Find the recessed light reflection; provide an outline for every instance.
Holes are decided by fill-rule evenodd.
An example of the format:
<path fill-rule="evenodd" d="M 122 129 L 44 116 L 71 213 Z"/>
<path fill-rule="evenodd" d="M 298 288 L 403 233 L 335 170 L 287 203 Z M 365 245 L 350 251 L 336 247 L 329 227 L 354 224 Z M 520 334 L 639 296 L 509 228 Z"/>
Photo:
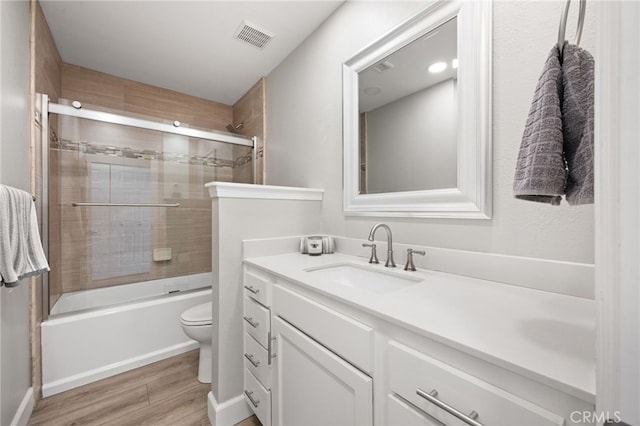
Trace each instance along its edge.
<path fill-rule="evenodd" d="M 447 68 L 447 64 L 444 62 L 438 62 L 434 63 L 428 67 L 428 71 L 431 73 L 438 73 L 443 71 Z"/>
<path fill-rule="evenodd" d="M 457 69 L 458 65 L 458 59 L 456 58 L 452 60 L 452 67 L 453 69 Z"/>

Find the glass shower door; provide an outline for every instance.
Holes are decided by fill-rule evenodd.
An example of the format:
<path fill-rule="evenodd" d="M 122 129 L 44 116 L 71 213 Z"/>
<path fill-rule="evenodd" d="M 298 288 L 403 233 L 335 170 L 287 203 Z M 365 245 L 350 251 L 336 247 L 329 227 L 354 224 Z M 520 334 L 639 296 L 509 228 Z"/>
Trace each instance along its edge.
<path fill-rule="evenodd" d="M 55 130 L 50 141 L 49 162 L 49 255 L 51 263 L 49 290 L 52 314 L 87 309 L 83 299 L 102 299 L 89 303 L 91 307 L 123 302 L 144 297 L 153 297 L 175 291 L 169 279 L 211 272 L 211 201 L 204 184 L 211 181 L 253 182 L 251 147 L 243 146 L 80 118 L 52 114 L 50 121 Z M 120 286 L 128 290 L 116 298 L 103 290 Z M 55 305 L 67 299 L 71 307 L 56 310 Z M 144 291 L 141 286 L 132 285 L 145 282 Z M 100 290 L 89 295 L 89 290 Z"/>

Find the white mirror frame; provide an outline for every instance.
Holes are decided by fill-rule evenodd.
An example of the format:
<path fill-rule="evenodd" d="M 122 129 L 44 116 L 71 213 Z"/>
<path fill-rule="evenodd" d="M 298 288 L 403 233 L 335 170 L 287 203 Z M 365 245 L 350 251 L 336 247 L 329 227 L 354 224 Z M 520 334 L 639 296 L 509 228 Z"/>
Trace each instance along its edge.
<path fill-rule="evenodd" d="M 348 216 L 378 216 L 444 218 L 489 219 L 491 215 L 492 171 L 491 134 L 491 1 L 445 1 L 435 2 L 415 16 L 391 31 L 361 51 L 343 64 L 343 169 L 344 214 Z M 358 73 L 456 16 L 458 17 L 458 26 L 457 141 L 457 188 L 389 193 L 359 194 L 359 142 Z"/>

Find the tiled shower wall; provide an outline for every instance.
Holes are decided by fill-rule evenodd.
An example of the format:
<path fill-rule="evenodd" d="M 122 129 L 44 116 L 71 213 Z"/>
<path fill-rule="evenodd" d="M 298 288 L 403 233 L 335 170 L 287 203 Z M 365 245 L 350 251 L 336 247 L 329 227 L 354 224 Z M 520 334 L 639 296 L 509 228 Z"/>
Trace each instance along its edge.
<path fill-rule="evenodd" d="M 234 171 L 245 165 L 240 161 L 252 151 L 247 147 L 236 148 L 226 144 L 70 117 L 59 117 L 59 132 L 50 152 L 50 198 L 60 213 L 60 222 L 56 225 L 61 231 L 59 241 L 53 241 L 51 249 L 58 253 L 56 268 L 60 278 L 51 279 L 51 285 L 65 293 L 75 291 L 211 271 L 211 201 L 204 184 L 210 181 L 238 181 Z M 73 207 L 76 202 L 176 204 L 180 207 Z M 171 249 L 171 260 L 152 259 L 153 249 Z"/>
<path fill-rule="evenodd" d="M 36 93 L 46 93 L 55 101 L 60 97 L 62 61 L 58 52 L 39 3 L 35 0 L 31 0 L 30 6 L 32 31 L 30 48 L 31 52 L 32 96 Z M 43 319 L 43 282 L 42 277 L 37 277 L 31 292 L 31 347 L 32 369 L 32 386 L 37 399 L 41 394 L 41 362 L 40 325 Z M 42 208 L 43 204 L 42 191 L 42 154 L 40 137 L 42 129 L 34 123 L 32 127 L 32 192 L 36 197 L 36 204 L 39 214 L 39 219 L 42 219 Z M 50 229 L 50 234 L 56 230 Z"/>
<path fill-rule="evenodd" d="M 264 174 L 265 166 L 265 106 L 265 78 L 263 77 L 233 105 L 233 112 L 234 124 L 243 123 L 243 128 L 239 130 L 240 134 L 248 136 L 257 136 L 256 184 L 265 184 L 265 178 Z M 241 175 L 235 177 L 241 179 L 250 172 L 251 163 L 247 163 L 244 167 L 238 168 L 238 173 Z M 236 147 L 237 151 L 243 148 Z"/>
<path fill-rule="evenodd" d="M 55 294 L 90 288 L 95 288 L 135 281 L 210 271 L 210 201 L 204 192 L 203 183 L 212 180 L 243 182 L 252 182 L 252 161 L 247 162 L 250 152 L 244 147 L 227 147 L 220 145 L 219 150 L 232 149 L 232 156 L 226 159 L 237 160 L 234 168 L 205 167 L 197 172 L 184 170 L 192 192 L 201 190 L 203 195 L 183 202 L 181 208 L 155 212 L 155 219 L 167 219 L 166 223 L 154 224 L 152 248 L 171 248 L 175 254 L 170 262 L 152 262 L 149 271 L 131 276 L 115 276 L 108 279 L 89 279 L 93 276 L 87 268 L 91 263 L 77 261 L 92 256 L 91 239 L 77 235 L 80 229 L 87 229 L 87 212 L 69 205 L 87 194 L 74 194 L 64 182 L 60 182 L 62 192 L 51 191 L 52 205 L 58 205 L 60 209 L 50 209 L 50 227 L 58 229 L 71 229 L 75 231 L 57 235 L 53 241 L 59 243 L 59 249 L 53 255 L 52 264 L 64 265 L 51 274 L 50 289 Z M 257 135 L 260 142 L 264 144 L 264 84 L 262 79 L 240 99 L 234 107 L 121 78 L 69 64 L 61 63 L 61 98 L 133 114 L 138 114 L 168 120 L 176 120 L 195 127 L 225 131 L 228 124 L 244 121 L 245 125 L 240 134 Z M 75 166 L 71 166 L 73 155 L 64 150 L 51 157 L 50 174 L 52 180 L 66 178 L 68 182 L 87 174 L 86 163 L 75 161 Z M 122 146 L 122 142 L 102 136 L 95 144 Z M 153 179 L 166 185 L 170 180 L 164 169 Z M 162 152 L 161 141 L 142 147 Z M 167 198 L 153 202 L 169 202 Z M 92 142 L 89 137 L 83 137 L 88 143 Z M 169 238 L 172 233 L 177 238 Z M 61 164 L 55 164 L 58 158 Z M 55 181 L 49 187 L 55 187 Z"/>
<path fill-rule="evenodd" d="M 245 121 L 245 128 L 239 133 L 258 137 L 259 149 L 257 183 L 264 183 L 263 173 L 265 133 L 264 126 L 264 79 L 259 80 L 234 106 L 230 106 L 117 77 L 65 63 L 61 59 L 38 1 L 31 0 L 32 28 L 31 48 L 33 93 L 48 94 L 52 102 L 58 102 L 59 98 L 77 100 L 86 104 L 110 108 L 127 113 L 141 114 L 162 119 L 178 120 L 192 126 L 225 131 L 227 124 Z M 196 239 L 203 240 L 187 254 L 191 260 L 190 270 L 199 265 L 206 268 L 204 259 L 210 262 L 210 242 L 206 233 L 189 217 L 174 220 L 179 225 L 166 228 L 166 234 L 169 239 L 173 235 L 184 237 L 181 241 L 192 243 Z M 42 284 L 39 280 L 32 288 L 32 342 L 33 382 L 35 394 L 40 395 L 40 346 L 39 327 L 43 317 Z M 38 198 L 37 205 L 41 207 L 42 197 L 41 154 L 39 136 L 40 130 L 34 124 L 32 158 L 33 192 Z M 61 221 L 75 216 L 64 216 L 61 208 L 51 208 L 50 213 L 50 239 L 54 246 L 63 240 Z M 217 176 L 206 175 L 201 178 L 207 180 L 219 179 L 245 181 L 253 165 L 249 162 L 241 167 L 232 168 L 232 176 L 221 176 L 230 170 L 219 171 Z M 50 273 L 50 293 L 54 302 L 62 291 L 70 291 L 61 278 L 61 267 Z M 50 259 L 52 266 L 62 261 L 62 255 L 69 247 L 59 246 L 61 250 L 50 250 Z M 196 201 L 188 207 L 196 210 L 205 209 L 210 213 L 210 199 Z M 50 166 L 50 175 L 54 177 L 60 176 L 59 164 L 54 161 Z M 52 119 L 53 134 L 58 135 L 57 123 Z M 192 236 L 185 236 L 184 231 L 187 227 Z M 190 177 L 190 185 L 200 185 Z M 163 244 L 159 236 L 154 243 Z M 53 157 L 71 155 L 67 152 Z"/>

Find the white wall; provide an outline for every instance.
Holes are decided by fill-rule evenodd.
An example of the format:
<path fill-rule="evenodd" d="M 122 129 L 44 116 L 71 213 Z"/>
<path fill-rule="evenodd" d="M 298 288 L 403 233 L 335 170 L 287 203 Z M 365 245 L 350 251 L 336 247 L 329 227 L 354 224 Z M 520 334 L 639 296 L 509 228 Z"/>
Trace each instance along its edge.
<path fill-rule="evenodd" d="M 273 199 L 273 190 L 268 187 L 249 185 L 251 194 L 247 194 L 247 184 L 219 183 L 214 189 L 210 189 L 212 196 L 212 297 L 213 301 L 212 364 L 212 392 L 209 399 L 209 415 L 213 425 L 235 424 L 249 416 L 250 412 L 243 395 L 243 299 L 242 270 L 243 249 L 242 240 L 249 239 L 318 234 L 321 226 L 321 191 L 308 199 L 306 194 L 301 196 L 297 191 L 280 188 Z"/>
<path fill-rule="evenodd" d="M 28 1 L 0 1 L 0 183 L 10 185 L 28 191 L 30 183 L 29 148 L 30 139 L 29 126 L 29 36 L 30 21 Z M 29 337 L 29 283 L 26 279 L 17 288 L 9 289 L 0 287 L 0 425 L 10 425 L 31 385 L 31 371 Z"/>
<path fill-rule="evenodd" d="M 536 83 L 547 55 L 557 37 L 557 25 L 564 2 L 499 1 L 494 3 L 493 56 L 493 174 L 494 216 L 492 220 L 382 219 L 392 227 L 396 241 L 434 246 L 591 263 L 594 259 L 593 226 L 593 206 L 571 207 L 566 206 L 554 207 L 513 199 L 512 186 L 515 163 L 524 125 Z M 268 184 L 325 188 L 323 208 L 324 232 L 365 239 L 371 226 L 381 220 L 344 217 L 342 211 L 342 96 L 341 63 L 381 35 L 424 7 L 427 2 L 346 2 L 315 32 L 267 77 L 267 137 L 269 141 L 266 175 Z M 595 28 L 593 9 L 588 8 L 581 45 L 593 52 Z M 577 12 L 573 8 L 566 35 L 573 37 Z"/>
<path fill-rule="evenodd" d="M 619 362 L 620 366 L 620 409 L 623 421 L 631 425 L 640 425 L 640 287 L 640 267 L 638 263 L 640 248 L 639 218 L 640 214 L 640 150 L 638 146 L 638 136 L 640 129 L 640 51 L 638 44 L 640 33 L 638 26 L 640 15 L 640 6 L 636 1 L 620 5 L 622 53 L 621 58 L 620 86 L 622 90 L 619 108 L 621 129 L 620 136 L 620 162 L 612 167 L 619 166 L 620 180 L 620 192 L 631 196 L 621 197 L 620 226 L 618 233 L 621 237 L 620 246 L 621 253 L 619 270 L 621 279 L 619 293 L 619 305 L 618 319 L 620 330 Z M 610 283 L 608 279 L 603 284 L 608 290 Z"/>
<path fill-rule="evenodd" d="M 640 269 L 638 263 L 640 248 L 639 218 L 640 214 L 640 150 L 638 146 L 638 136 L 640 129 L 640 51 L 638 44 L 640 37 L 638 26 L 640 19 L 640 5 L 636 1 L 620 4 L 621 34 L 621 52 L 626 52 L 620 55 L 620 86 L 622 90 L 619 108 L 621 128 L 620 137 L 620 163 L 612 165 L 620 167 L 621 190 L 622 194 L 633 194 L 629 197 L 621 197 L 621 206 L 619 235 L 621 235 L 620 248 L 622 254 L 619 265 L 621 278 L 619 298 L 620 305 L 618 315 L 620 331 L 620 386 L 622 420 L 630 425 L 640 424 L 640 338 Z M 609 288 L 610 281 L 606 280 L 603 285 Z"/>
<path fill-rule="evenodd" d="M 640 289 L 638 285 L 640 281 L 640 220 L 640 147 L 637 142 L 640 129 L 640 30 L 637 25 L 640 20 L 640 3 L 636 2 L 600 2 L 596 6 L 598 18 L 598 46 L 602 61 L 596 62 L 596 108 L 596 169 L 597 175 L 596 196 L 600 201 L 596 209 L 596 296 L 598 319 L 597 348 L 596 357 L 597 411 L 613 419 L 619 418 L 628 425 L 640 425 Z"/>
<path fill-rule="evenodd" d="M 366 113 L 367 157 L 367 193 L 407 191 L 430 189 L 455 188 L 457 179 L 456 159 L 455 102 L 455 81 L 450 79 L 377 108 Z"/>

